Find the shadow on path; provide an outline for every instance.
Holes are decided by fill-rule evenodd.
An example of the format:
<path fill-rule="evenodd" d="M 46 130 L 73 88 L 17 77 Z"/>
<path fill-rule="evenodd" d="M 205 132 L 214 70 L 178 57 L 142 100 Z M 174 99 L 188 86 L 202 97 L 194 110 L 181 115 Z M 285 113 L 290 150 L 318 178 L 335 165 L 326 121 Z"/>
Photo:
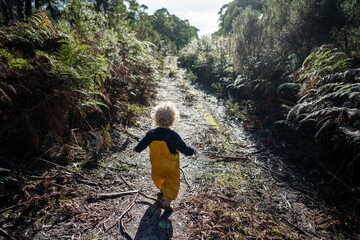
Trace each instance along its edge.
<path fill-rule="evenodd" d="M 171 220 L 168 219 L 173 212 L 165 212 L 164 211 L 162 215 L 162 209 L 155 203 L 149 207 L 146 211 L 139 224 L 134 240 L 160 240 L 164 240 L 171 239 L 173 235 L 173 229 Z"/>

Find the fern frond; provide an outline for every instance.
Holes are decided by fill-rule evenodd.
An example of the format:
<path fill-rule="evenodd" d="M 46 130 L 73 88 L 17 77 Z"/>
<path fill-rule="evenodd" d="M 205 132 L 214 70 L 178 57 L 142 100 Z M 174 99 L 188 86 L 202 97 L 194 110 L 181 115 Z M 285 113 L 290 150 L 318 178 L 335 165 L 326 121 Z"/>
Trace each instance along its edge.
<path fill-rule="evenodd" d="M 11 53 L 10 53 L 4 49 L 1 49 L 0 47 L 0 57 L 4 58 L 6 61 L 10 61 L 15 58 L 14 57 Z"/>
<path fill-rule="evenodd" d="M 335 124 L 331 119 L 329 116 L 328 118 L 326 118 L 322 121 L 318 123 L 317 124 L 317 125 L 321 125 L 320 129 L 316 132 L 315 137 L 316 139 L 320 133 L 326 128 L 330 126 L 333 126 Z"/>
<path fill-rule="evenodd" d="M 17 182 L 18 182 L 18 180 L 12 177 L 8 176 L 0 176 L 0 183 L 2 184 L 12 182 L 12 183 Z"/>
<path fill-rule="evenodd" d="M 5 168 L 1 168 L 0 166 L 0 174 L 6 173 L 10 173 L 10 170 Z"/>
<path fill-rule="evenodd" d="M 305 119 L 304 119 L 299 122 L 303 121 L 307 121 L 305 120 L 311 119 L 315 120 L 320 117 L 322 119 L 329 116 L 330 115 L 334 116 L 332 117 L 337 117 L 341 112 L 346 111 L 350 111 L 352 110 L 345 107 L 329 107 L 331 108 L 326 108 L 315 111 L 307 115 Z"/>
<path fill-rule="evenodd" d="M 357 144 L 355 145 L 360 146 L 360 130 L 351 128 L 349 127 L 340 127 L 339 126 L 338 131 L 339 134 L 345 136 L 348 141 L 348 145 Z"/>

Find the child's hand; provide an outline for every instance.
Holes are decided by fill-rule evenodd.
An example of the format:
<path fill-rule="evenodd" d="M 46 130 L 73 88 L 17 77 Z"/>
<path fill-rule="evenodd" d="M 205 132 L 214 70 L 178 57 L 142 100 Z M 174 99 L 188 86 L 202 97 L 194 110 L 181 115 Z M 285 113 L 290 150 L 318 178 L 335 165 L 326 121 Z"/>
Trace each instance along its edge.
<path fill-rule="evenodd" d="M 134 153 L 136 153 L 135 148 L 133 148 L 132 151 Z"/>
<path fill-rule="evenodd" d="M 197 154 L 197 150 L 195 148 L 194 151 L 193 155 L 196 155 Z"/>

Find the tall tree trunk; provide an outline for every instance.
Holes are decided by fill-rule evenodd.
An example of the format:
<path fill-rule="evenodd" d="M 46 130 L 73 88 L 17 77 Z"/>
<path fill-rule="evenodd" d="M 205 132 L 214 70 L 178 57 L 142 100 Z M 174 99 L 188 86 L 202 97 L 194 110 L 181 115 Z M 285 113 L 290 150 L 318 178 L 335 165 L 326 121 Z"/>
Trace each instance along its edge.
<path fill-rule="evenodd" d="M 8 8 L 5 3 L 5 1 L 1 0 L 0 1 L 1 1 L 1 5 L 3 16 L 5 23 L 6 24 L 8 24 L 9 20 L 9 15 L 7 10 Z"/>
<path fill-rule="evenodd" d="M 40 9 L 39 2 L 39 0 L 35 0 L 35 7 L 38 11 Z"/>
<path fill-rule="evenodd" d="M 25 0 L 25 16 L 28 17 L 32 15 L 32 9 L 31 0 Z"/>
<path fill-rule="evenodd" d="M 108 13 L 107 12 L 108 6 L 107 0 L 103 0 L 103 6 L 104 14 Z"/>
<path fill-rule="evenodd" d="M 5 0 L 6 6 L 7 4 L 7 8 L 9 15 L 9 19 L 10 21 L 14 21 L 15 20 L 14 11 L 13 13 L 13 8 L 12 4 L 10 0 Z"/>
<path fill-rule="evenodd" d="M 51 4 L 51 1 L 49 0 L 47 0 L 49 9 L 51 14 L 52 19 L 54 20 L 58 19 L 57 18 L 56 14 Z"/>
<path fill-rule="evenodd" d="M 23 20 L 24 18 L 23 8 L 24 2 L 23 0 L 18 0 L 16 1 L 17 5 L 17 9 L 18 19 L 19 19 Z"/>
<path fill-rule="evenodd" d="M 96 0 L 95 8 L 97 12 L 100 12 L 102 1 L 100 0 Z"/>

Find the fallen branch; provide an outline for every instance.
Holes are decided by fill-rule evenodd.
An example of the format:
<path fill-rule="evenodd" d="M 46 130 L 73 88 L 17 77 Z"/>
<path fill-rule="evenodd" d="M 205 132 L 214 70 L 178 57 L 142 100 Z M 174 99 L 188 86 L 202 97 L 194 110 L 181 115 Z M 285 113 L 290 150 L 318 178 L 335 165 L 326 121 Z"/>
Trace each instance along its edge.
<path fill-rule="evenodd" d="M 150 197 L 146 195 L 140 191 L 139 190 L 139 195 L 143 196 L 144 197 L 152 200 L 158 202 L 158 200 L 154 198 Z"/>
<path fill-rule="evenodd" d="M 132 191 L 122 192 L 113 193 L 109 193 L 99 194 L 91 196 L 89 196 L 88 201 L 92 201 L 103 200 L 111 198 L 115 198 L 120 197 L 127 195 L 134 194 L 138 194 L 146 198 L 150 199 L 154 201 L 158 201 L 157 199 L 150 197 L 141 192 L 141 190 L 136 190 Z"/>
<path fill-rule="evenodd" d="M 292 223 L 288 221 L 285 217 L 281 216 L 280 216 L 284 221 L 299 231 L 304 234 L 308 236 L 309 237 L 311 238 L 309 239 L 313 239 L 317 237 L 319 238 L 319 236 L 313 233 L 307 232 L 307 231 Z"/>
<path fill-rule="evenodd" d="M 33 161 L 30 165 L 22 174 L 24 174 L 33 166 L 44 156 L 48 153 L 53 149 L 56 147 L 54 146 L 49 149 L 38 158 L 35 159 L 35 161 Z"/>
<path fill-rule="evenodd" d="M 134 189 L 130 184 L 130 183 L 125 180 L 120 174 L 119 176 L 121 179 L 129 188 Z"/>
<path fill-rule="evenodd" d="M 139 192 L 138 192 L 131 203 L 127 206 L 124 212 L 118 217 L 113 225 L 104 231 L 106 232 L 108 231 L 117 225 L 119 220 L 121 221 L 122 217 L 130 210 L 135 203 L 136 200 L 139 194 Z"/>
<path fill-rule="evenodd" d="M 55 163 L 49 161 L 41 158 L 37 158 L 37 159 L 50 164 L 65 170 L 81 177 L 89 180 L 94 181 L 94 183 L 102 185 L 101 184 L 103 183 L 96 181 L 98 180 L 95 180 L 91 178 L 78 173 L 68 168 Z"/>
<path fill-rule="evenodd" d="M 99 165 L 97 166 L 101 167 L 105 169 L 109 169 L 118 171 L 122 171 L 123 173 L 124 169 L 113 167 Z"/>
<path fill-rule="evenodd" d="M 211 159 L 227 159 L 238 160 L 242 160 L 251 161 L 250 159 L 244 156 L 226 156 L 220 155 L 212 154 L 208 156 Z"/>
<path fill-rule="evenodd" d="M 333 174 L 328 170 L 319 162 L 317 158 L 315 159 L 316 161 L 323 169 L 325 171 L 330 175 L 344 185 L 347 189 L 351 190 L 351 187 L 349 186 L 340 179 L 335 175 Z"/>
<path fill-rule="evenodd" d="M 132 239 L 131 237 L 127 232 L 123 222 L 121 218 L 120 220 L 120 230 L 122 235 L 125 236 L 126 239 Z"/>
<path fill-rule="evenodd" d="M 186 178 L 185 173 L 181 167 L 180 169 L 183 174 L 184 178 L 184 179 L 190 191 L 192 191 L 191 185 L 189 184 Z"/>
<path fill-rule="evenodd" d="M 13 208 L 20 206 L 25 205 L 36 199 L 37 200 L 39 200 L 45 196 L 41 196 L 43 197 L 35 197 L 25 202 L 20 202 L 16 204 L 6 208 L 0 209 L 0 213 L 6 212 L 7 211 Z"/>
<path fill-rule="evenodd" d="M 0 234 L 4 236 L 6 238 L 11 240 L 15 240 L 15 238 L 14 238 L 10 235 L 4 230 L 1 228 L 0 229 Z"/>
<path fill-rule="evenodd" d="M 92 196 L 91 195 L 88 199 L 88 201 L 100 200 L 103 200 L 111 198 L 115 198 L 123 196 L 132 194 L 137 193 L 140 191 L 138 190 L 134 190 L 136 191 L 119 192 L 117 193 L 99 194 Z"/>
<path fill-rule="evenodd" d="M 280 194 L 280 195 L 285 201 L 291 210 L 292 207 L 290 203 L 286 198 L 286 195 L 284 196 Z"/>
<path fill-rule="evenodd" d="M 116 212 L 115 211 L 112 215 L 105 220 L 102 221 L 102 223 L 101 221 L 99 225 L 104 227 L 102 228 L 105 230 L 106 229 L 105 226 L 106 226 L 105 223 L 111 219 L 115 214 L 116 216 Z"/>

